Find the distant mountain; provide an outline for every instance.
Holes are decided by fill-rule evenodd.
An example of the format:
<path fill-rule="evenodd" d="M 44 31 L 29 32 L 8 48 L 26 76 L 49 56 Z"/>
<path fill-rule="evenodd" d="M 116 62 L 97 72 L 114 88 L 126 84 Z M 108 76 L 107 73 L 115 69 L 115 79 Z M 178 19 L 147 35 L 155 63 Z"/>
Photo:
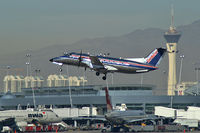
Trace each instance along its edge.
<path fill-rule="evenodd" d="M 69 52 L 73 51 L 78 52 L 81 50 L 96 55 L 100 53 L 110 53 L 110 56 L 119 57 L 141 57 L 145 56 L 152 51 L 155 47 L 166 47 L 165 41 L 163 35 L 168 29 L 149 28 L 149 29 L 140 30 L 136 30 L 130 33 L 124 35 L 112 37 L 97 38 L 91 39 L 84 39 L 72 44 L 55 45 L 43 48 L 35 51 L 31 51 L 32 57 L 31 59 L 32 63 L 32 69 L 39 68 L 41 71 L 40 75 L 46 76 L 53 73 L 58 73 L 58 66 L 55 65 L 49 62 L 49 59 L 56 56 L 62 55 L 65 50 Z M 182 35 L 179 42 L 178 47 L 179 52 L 177 55 L 177 81 L 178 81 L 180 58 L 178 57 L 184 53 L 185 57 L 183 63 L 182 81 L 195 81 L 195 70 L 194 72 L 195 63 L 200 62 L 199 50 L 200 48 L 200 41 L 199 37 L 200 33 L 200 19 L 188 25 L 178 26 L 177 30 L 181 32 Z M 136 84 L 140 84 L 142 78 L 144 84 L 154 84 L 158 86 L 158 88 L 165 89 L 167 84 L 168 59 L 166 54 L 159 67 L 159 70 L 143 74 L 143 79 L 141 74 L 130 75 L 128 74 L 114 74 L 114 83 Z M 12 72 L 10 73 L 21 74 L 26 75 L 26 67 L 25 63 L 27 59 L 25 56 L 28 51 L 24 51 L 24 52 L 13 55 L 7 55 L 0 58 L 1 64 L 5 66 L 9 65 L 15 68 L 23 68 L 25 72 Z M 96 77 L 94 72 L 86 71 L 86 75 L 89 81 L 89 84 L 102 84 L 105 82 L 101 80 L 101 77 Z M 72 67 L 70 65 L 70 75 L 74 75 L 81 76 L 84 72 L 82 68 Z M 6 72 L 2 72 L 0 79 L 2 81 L 4 76 Z M 109 83 L 111 80 L 111 76 L 108 77 Z M 65 66 L 63 73 L 67 73 L 66 72 Z"/>

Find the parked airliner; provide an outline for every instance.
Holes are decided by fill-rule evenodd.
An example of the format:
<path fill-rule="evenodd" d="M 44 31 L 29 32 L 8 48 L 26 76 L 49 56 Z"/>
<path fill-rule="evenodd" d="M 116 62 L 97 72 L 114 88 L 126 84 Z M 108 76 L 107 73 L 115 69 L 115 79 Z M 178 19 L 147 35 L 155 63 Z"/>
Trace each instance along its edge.
<path fill-rule="evenodd" d="M 50 61 L 61 66 L 65 64 L 66 65 L 72 65 L 80 67 L 90 68 L 92 70 L 96 71 L 96 75 L 99 76 L 100 74 L 104 74 L 105 75 L 101 78 L 106 81 L 106 77 L 107 73 L 112 73 L 116 72 L 132 74 L 138 73 L 142 73 L 152 71 L 158 69 L 157 65 L 158 65 L 162 57 L 166 51 L 166 49 L 162 48 L 157 48 L 151 52 L 146 58 L 118 58 L 108 57 L 101 55 L 95 56 L 88 54 L 87 54 L 82 53 L 82 51 L 79 53 L 72 52 L 68 54 L 50 59 Z"/>
<path fill-rule="evenodd" d="M 106 102 L 107 106 L 107 114 L 105 116 L 106 120 L 110 123 L 112 128 L 111 127 L 111 132 L 119 132 L 120 130 L 120 128 L 124 130 L 124 132 L 128 132 L 129 130 L 128 126 L 127 128 L 126 125 L 127 124 L 133 124 L 135 122 L 139 122 L 146 121 L 150 120 L 151 121 L 158 119 L 159 118 L 152 114 L 147 114 L 142 110 L 114 110 L 112 104 L 111 105 L 111 100 L 109 95 L 109 91 L 107 87 L 105 89 Z"/>
<path fill-rule="evenodd" d="M 39 124 L 46 125 L 50 123 L 55 123 L 62 122 L 62 119 L 55 113 L 51 110 L 32 110 L 26 109 L 28 110 L 10 110 L 0 111 L 0 132 L 2 132 L 3 126 L 7 126 L 14 130 L 19 131 L 20 131 L 20 127 L 22 127 L 26 126 L 31 123 L 37 125 Z"/>

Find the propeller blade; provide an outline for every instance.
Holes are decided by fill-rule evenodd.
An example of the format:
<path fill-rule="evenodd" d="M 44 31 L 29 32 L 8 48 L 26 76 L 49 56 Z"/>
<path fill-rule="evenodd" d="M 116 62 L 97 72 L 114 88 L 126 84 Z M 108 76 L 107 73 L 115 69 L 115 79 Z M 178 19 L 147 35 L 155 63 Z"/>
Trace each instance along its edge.
<path fill-rule="evenodd" d="M 78 59 L 79 59 L 78 66 L 79 67 L 82 60 L 82 51 L 81 49 L 80 56 Z"/>

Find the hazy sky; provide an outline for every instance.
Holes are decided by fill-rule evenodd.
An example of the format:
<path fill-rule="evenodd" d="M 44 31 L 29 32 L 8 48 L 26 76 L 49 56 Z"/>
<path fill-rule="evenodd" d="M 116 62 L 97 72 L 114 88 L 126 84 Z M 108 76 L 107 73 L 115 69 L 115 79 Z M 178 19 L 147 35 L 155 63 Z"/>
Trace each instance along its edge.
<path fill-rule="evenodd" d="M 108 36 L 116 36 L 126 34 L 135 30 L 135 29 L 158 28 L 167 29 L 170 24 L 170 7 L 173 2 L 175 10 L 175 24 L 176 26 L 188 24 L 196 20 L 200 20 L 200 0 L 128 0 L 31 0 L 1 0 L 0 5 L 0 55 L 20 52 L 29 49 L 38 49 L 47 46 L 57 44 L 70 44 L 84 38 L 92 38 Z"/>

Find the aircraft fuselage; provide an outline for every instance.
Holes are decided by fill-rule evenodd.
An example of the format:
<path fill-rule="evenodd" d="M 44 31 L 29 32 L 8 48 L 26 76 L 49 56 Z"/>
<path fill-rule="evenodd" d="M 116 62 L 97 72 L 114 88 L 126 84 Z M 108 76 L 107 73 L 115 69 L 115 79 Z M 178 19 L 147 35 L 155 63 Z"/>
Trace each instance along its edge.
<path fill-rule="evenodd" d="M 41 111 L 24 110 L 7 110 L 5 111 L 0 111 L 0 118 L 11 118 L 9 117 L 15 118 L 15 121 L 18 122 L 24 121 L 28 123 L 33 123 L 35 121 L 39 122 L 41 124 L 55 123 L 63 121 L 62 120 L 62 119 L 58 117 L 55 113 L 49 110 Z"/>
<path fill-rule="evenodd" d="M 133 110 L 127 110 L 125 111 L 113 111 L 106 114 L 105 117 L 110 123 L 118 125 L 126 124 L 129 120 L 135 120 L 133 119 L 137 120 L 146 118 L 147 116 L 143 111 L 137 110 L 139 111 Z"/>
<path fill-rule="evenodd" d="M 102 64 L 106 67 L 107 66 L 111 66 L 115 68 L 116 68 L 115 72 L 125 73 L 129 73 L 130 74 L 146 72 L 157 69 L 157 67 L 143 63 L 141 63 L 124 59 L 108 57 L 101 56 L 97 56 L 97 57 Z M 78 66 L 79 65 L 79 61 L 80 55 L 79 53 L 70 53 L 70 54 L 58 57 L 56 57 L 50 60 L 51 61 L 57 64 L 63 65 L 62 64 Z M 80 62 L 80 66 L 88 68 L 89 67 L 89 63 L 87 66 L 85 62 L 91 62 L 89 55 L 85 54 L 84 53 L 81 57 L 82 61 Z M 98 72 L 99 71 L 102 73 L 104 73 L 104 71 L 101 72 L 101 68 L 98 68 Z M 103 68 L 102 69 L 103 71 Z"/>

